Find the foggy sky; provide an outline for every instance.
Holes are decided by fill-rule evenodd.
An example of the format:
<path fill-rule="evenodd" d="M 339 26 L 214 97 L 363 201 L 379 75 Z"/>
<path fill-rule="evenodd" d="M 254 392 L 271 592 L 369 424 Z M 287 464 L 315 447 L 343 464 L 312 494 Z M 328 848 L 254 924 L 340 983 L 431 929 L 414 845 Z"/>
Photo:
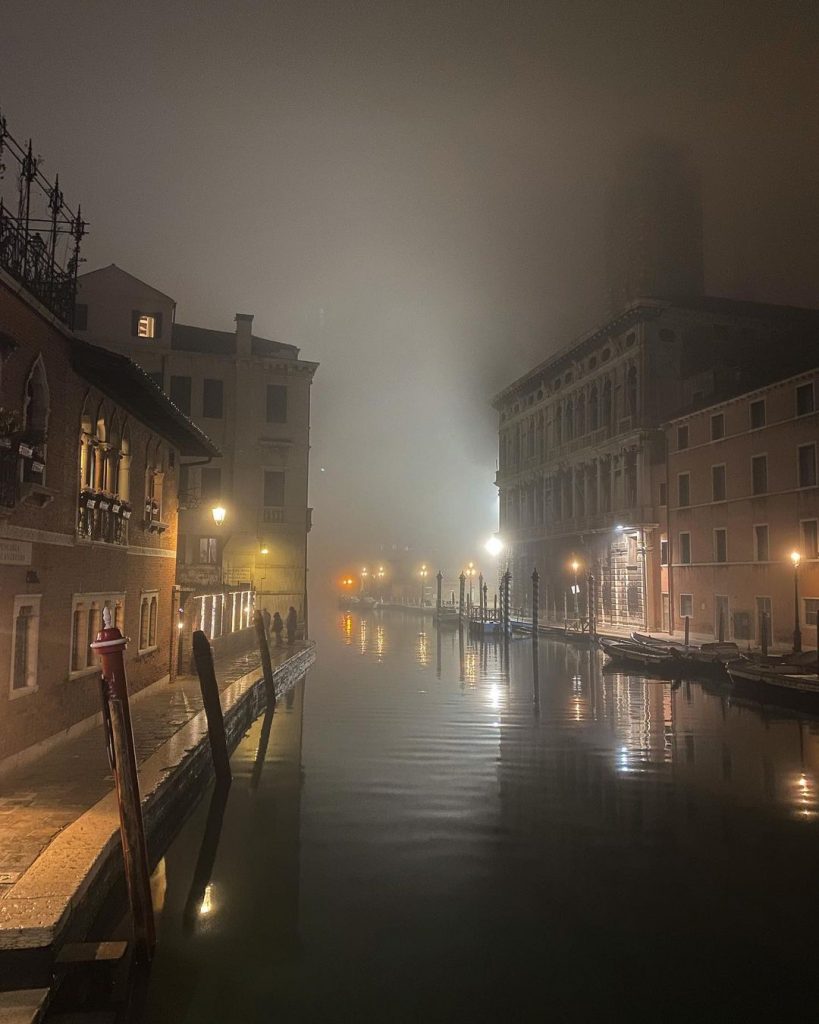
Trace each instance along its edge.
<path fill-rule="evenodd" d="M 456 572 L 496 526 L 494 392 L 606 313 L 602 224 L 605 187 L 625 141 L 649 129 L 686 146 L 703 179 L 708 293 L 819 306 L 818 102 L 819 16 L 814 2 L 611 2 L 335 3 L 312 0 L 248 3 L 6 2 L 0 44 L 0 104 L 15 136 L 33 136 L 48 177 L 58 171 L 67 201 L 91 222 L 84 270 L 114 262 L 176 298 L 179 321 L 232 331 L 235 311 L 255 313 L 254 333 L 301 346 L 303 357 L 321 362 L 313 390 L 311 504 L 315 506 L 311 561 L 314 584 L 346 565 L 375 560 L 379 543 L 410 545 L 422 559 Z"/>

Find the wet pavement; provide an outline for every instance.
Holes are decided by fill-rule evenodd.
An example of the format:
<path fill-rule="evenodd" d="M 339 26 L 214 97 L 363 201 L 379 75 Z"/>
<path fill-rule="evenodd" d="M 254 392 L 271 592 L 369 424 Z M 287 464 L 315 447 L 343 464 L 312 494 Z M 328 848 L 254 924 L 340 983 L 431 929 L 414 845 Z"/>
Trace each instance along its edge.
<path fill-rule="evenodd" d="M 153 874 L 160 938 L 142 1019 L 152 1022 L 596 1020 L 801 1020 L 815 1017 L 819 851 L 819 719 L 738 702 L 728 690 L 603 673 L 601 655 L 541 640 L 534 655 L 531 640 L 480 644 L 402 612 L 350 615 L 334 610 L 313 614 L 318 663 L 271 719 L 258 719 L 233 756 L 234 781 L 225 801 L 207 794 L 182 827 Z"/>

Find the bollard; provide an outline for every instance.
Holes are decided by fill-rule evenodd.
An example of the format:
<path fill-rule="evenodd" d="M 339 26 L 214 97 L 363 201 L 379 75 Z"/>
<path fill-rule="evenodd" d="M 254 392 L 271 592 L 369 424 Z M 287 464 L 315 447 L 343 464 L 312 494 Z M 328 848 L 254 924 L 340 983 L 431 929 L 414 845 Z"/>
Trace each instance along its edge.
<path fill-rule="evenodd" d="M 539 596 L 539 575 L 537 569 L 534 568 L 531 576 L 532 582 L 532 623 L 533 639 L 537 640 L 538 628 Z"/>
<path fill-rule="evenodd" d="M 232 778 L 219 691 L 213 660 L 212 648 L 204 632 L 196 629 L 192 636 L 192 644 L 194 660 L 199 680 L 207 722 L 208 733 L 213 763 L 217 782 L 222 785 L 229 784 Z"/>
<path fill-rule="evenodd" d="M 459 621 L 463 621 L 464 609 L 465 576 L 462 571 L 459 577 Z"/>
<path fill-rule="evenodd" d="M 684 618 L 684 644 L 686 648 L 689 646 L 690 624 L 690 618 L 686 615 Z"/>
<path fill-rule="evenodd" d="M 155 945 L 155 929 L 150 887 L 150 877 L 141 804 L 123 653 L 128 641 L 113 624 L 110 605 L 105 605 L 103 612 L 103 628 L 90 646 L 101 658 L 101 689 L 103 701 L 103 715 L 110 762 L 115 783 L 120 821 L 120 834 L 127 888 L 133 921 L 135 959 L 142 962 L 151 961 Z"/>
<path fill-rule="evenodd" d="M 261 658 L 268 708 L 275 708 L 276 702 L 275 684 L 273 678 L 272 667 L 268 643 L 263 619 L 260 611 L 255 611 L 254 616 L 254 622 Z"/>

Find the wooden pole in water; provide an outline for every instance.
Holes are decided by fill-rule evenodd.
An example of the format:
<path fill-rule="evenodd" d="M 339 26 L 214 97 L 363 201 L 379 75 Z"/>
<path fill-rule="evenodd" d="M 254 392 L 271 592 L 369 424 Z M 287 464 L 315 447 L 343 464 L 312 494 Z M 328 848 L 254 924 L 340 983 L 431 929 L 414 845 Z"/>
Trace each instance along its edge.
<path fill-rule="evenodd" d="M 478 594 L 479 598 L 479 619 L 482 623 L 484 620 L 483 586 L 484 588 L 483 579 L 483 574 L 479 573 L 479 580 Z"/>
<path fill-rule="evenodd" d="M 155 929 L 150 888 L 150 877 L 140 797 L 136 759 L 123 654 L 128 642 L 117 627 L 113 625 L 110 605 L 103 608 L 103 628 L 90 646 L 101 658 L 101 691 L 109 757 L 115 782 L 120 822 L 120 834 L 127 888 L 133 921 L 135 956 L 137 960 L 147 962 L 152 959 L 155 946 Z"/>
<path fill-rule="evenodd" d="M 684 644 L 686 648 L 689 646 L 690 624 L 690 617 L 686 615 L 684 618 Z"/>
<path fill-rule="evenodd" d="M 440 620 L 442 600 L 442 585 L 443 575 L 441 571 L 439 570 L 436 575 L 437 590 L 436 593 L 436 611 L 437 619 Z"/>
<path fill-rule="evenodd" d="M 459 576 L 459 621 L 463 621 L 464 609 L 465 578 L 465 575 L 462 571 Z"/>
<path fill-rule="evenodd" d="M 536 640 L 538 635 L 539 591 L 539 575 L 537 569 L 534 568 L 531 576 L 532 584 L 532 623 L 533 639 Z"/>
<path fill-rule="evenodd" d="M 595 578 L 593 574 L 589 572 L 587 585 L 588 607 L 588 628 L 590 636 L 596 636 L 596 611 Z"/>
<path fill-rule="evenodd" d="M 257 610 L 254 614 L 254 624 L 260 652 L 268 707 L 275 708 L 276 703 L 275 684 L 273 678 L 272 666 L 265 628 L 261 612 Z"/>
<path fill-rule="evenodd" d="M 484 620 L 488 620 L 488 586 L 484 581 L 483 588 L 483 610 Z"/>
<path fill-rule="evenodd" d="M 215 671 L 211 646 L 204 632 L 196 629 L 192 636 L 192 644 L 194 660 L 199 680 L 207 722 L 209 740 L 217 781 L 222 785 L 229 784 L 232 778 L 218 684 Z"/>

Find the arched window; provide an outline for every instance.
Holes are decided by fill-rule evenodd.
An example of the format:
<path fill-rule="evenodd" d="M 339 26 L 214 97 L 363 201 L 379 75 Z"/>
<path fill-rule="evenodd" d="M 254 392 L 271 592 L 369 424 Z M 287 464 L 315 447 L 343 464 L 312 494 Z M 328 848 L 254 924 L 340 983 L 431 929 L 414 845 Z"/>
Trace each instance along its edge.
<path fill-rule="evenodd" d="M 597 387 L 596 385 L 591 388 L 589 403 L 589 428 L 592 432 L 597 430 L 599 426 L 599 400 Z"/>
<path fill-rule="evenodd" d="M 42 444 L 46 441 L 50 404 L 50 399 L 45 367 L 42 355 L 38 355 L 29 374 L 26 384 L 24 404 L 24 428 L 28 440 Z"/>
<path fill-rule="evenodd" d="M 564 409 L 564 436 L 566 441 L 570 441 L 574 435 L 573 429 L 574 427 L 573 419 L 574 413 L 574 408 L 572 400 L 568 400 Z"/>

